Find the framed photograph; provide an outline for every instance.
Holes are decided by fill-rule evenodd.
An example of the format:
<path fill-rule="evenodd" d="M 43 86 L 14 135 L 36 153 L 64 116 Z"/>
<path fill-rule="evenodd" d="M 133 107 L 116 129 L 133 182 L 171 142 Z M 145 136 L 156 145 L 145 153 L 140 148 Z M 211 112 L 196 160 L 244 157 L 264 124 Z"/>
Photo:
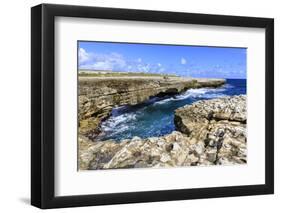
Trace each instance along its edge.
<path fill-rule="evenodd" d="M 274 191 L 274 20 L 269 18 L 247 17 L 109 8 L 42 4 L 31 8 L 31 66 L 32 123 L 31 158 L 31 204 L 40 208 L 52 208 L 190 199 L 270 194 Z"/>

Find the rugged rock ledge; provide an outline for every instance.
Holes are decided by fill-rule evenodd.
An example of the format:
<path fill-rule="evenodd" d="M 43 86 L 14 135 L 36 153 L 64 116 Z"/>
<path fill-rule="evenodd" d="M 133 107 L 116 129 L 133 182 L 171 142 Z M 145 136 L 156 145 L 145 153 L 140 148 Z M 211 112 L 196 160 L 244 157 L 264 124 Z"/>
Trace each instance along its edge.
<path fill-rule="evenodd" d="M 145 101 L 154 96 L 160 96 L 170 94 L 177 94 L 191 88 L 208 87 L 217 87 L 224 84 L 226 80 L 220 79 L 197 79 L 173 77 L 143 77 L 79 77 L 79 110 L 78 114 L 79 120 L 79 133 L 87 136 L 92 139 L 99 131 L 99 126 L 102 120 L 106 119 L 110 115 L 112 108 L 123 105 L 134 105 Z"/>
<path fill-rule="evenodd" d="M 235 164 L 242 164 L 247 162 L 246 129 L 246 96 L 243 95 L 239 96 L 227 97 L 211 100 L 199 101 L 193 104 L 177 109 L 175 113 L 175 122 L 177 130 L 165 136 L 142 139 L 138 137 L 128 140 L 124 140 L 119 143 L 113 141 L 93 142 L 81 135 L 79 137 L 79 160 L 80 170 L 91 169 L 133 168 L 189 166 L 209 165 L 224 164 L 222 165 Z"/>

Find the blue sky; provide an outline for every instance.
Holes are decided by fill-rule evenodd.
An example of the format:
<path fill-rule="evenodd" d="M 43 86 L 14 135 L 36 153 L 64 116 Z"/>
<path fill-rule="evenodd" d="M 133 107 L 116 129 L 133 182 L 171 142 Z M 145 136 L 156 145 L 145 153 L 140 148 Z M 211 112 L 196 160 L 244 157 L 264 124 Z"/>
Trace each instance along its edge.
<path fill-rule="evenodd" d="M 78 59 L 79 69 L 104 70 L 118 71 L 135 72 L 164 73 L 175 74 L 179 76 L 184 76 L 208 78 L 246 78 L 246 58 L 247 50 L 244 48 L 226 48 L 212 47 L 190 46 L 163 45 L 143 44 L 114 43 L 106 42 L 90 42 L 78 41 Z"/>

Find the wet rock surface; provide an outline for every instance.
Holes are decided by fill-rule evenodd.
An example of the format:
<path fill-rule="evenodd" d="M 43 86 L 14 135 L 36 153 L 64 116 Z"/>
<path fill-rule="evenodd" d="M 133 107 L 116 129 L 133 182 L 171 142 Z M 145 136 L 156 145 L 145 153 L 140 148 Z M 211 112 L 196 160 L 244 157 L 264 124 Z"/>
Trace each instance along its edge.
<path fill-rule="evenodd" d="M 114 107 L 126 105 L 133 105 L 141 103 L 152 97 L 170 94 L 177 94 L 191 88 L 208 87 L 217 87 L 224 84 L 226 80 L 220 79 L 197 79 L 173 77 L 136 77 L 132 78 L 120 77 L 116 78 L 112 77 L 97 78 L 93 77 L 79 77 L 79 90 L 78 88 L 79 95 L 78 99 L 79 107 L 78 117 L 79 121 L 79 134 L 86 136 L 91 139 L 94 139 L 99 132 L 99 126 L 102 121 L 109 117 Z"/>
<path fill-rule="evenodd" d="M 241 95 L 239 96 L 227 97 L 216 99 L 195 102 L 194 104 L 179 108 L 175 112 L 175 123 L 177 130 L 167 135 L 160 137 L 154 137 L 143 139 L 136 137 L 117 142 L 110 140 L 108 141 L 94 142 L 81 135 L 79 137 L 79 170 L 92 169 L 138 168 L 154 167 L 152 168 L 165 167 L 190 166 L 211 165 L 222 165 L 243 164 L 247 162 L 246 117 L 246 96 Z"/>

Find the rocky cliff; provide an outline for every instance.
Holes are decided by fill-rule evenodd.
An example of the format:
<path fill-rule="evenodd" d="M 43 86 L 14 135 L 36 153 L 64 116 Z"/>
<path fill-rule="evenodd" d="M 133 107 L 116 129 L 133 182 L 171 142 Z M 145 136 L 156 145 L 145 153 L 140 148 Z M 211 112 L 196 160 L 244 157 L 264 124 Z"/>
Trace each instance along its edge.
<path fill-rule="evenodd" d="M 176 110 L 174 121 L 177 130 L 188 136 L 190 141 L 195 141 L 205 147 L 205 153 L 208 160 L 217 164 L 240 163 L 246 162 L 247 151 L 246 146 L 246 123 L 247 119 L 246 110 L 246 95 L 241 95 L 239 96 L 227 97 L 205 101 L 199 101 L 192 105 L 183 107 Z"/>
<path fill-rule="evenodd" d="M 177 109 L 175 113 L 175 123 L 177 130 L 167 135 L 160 137 L 155 137 L 144 139 L 137 137 L 127 140 L 123 140 L 119 143 L 112 141 L 93 142 L 82 135 L 79 136 L 79 161 L 80 169 L 103 169 L 122 168 L 161 167 L 190 166 L 209 165 L 224 164 L 222 165 L 233 164 L 242 164 L 247 162 L 246 121 L 246 96 L 239 96 L 227 97 L 211 100 L 199 101 L 193 104 Z"/>
<path fill-rule="evenodd" d="M 197 79 L 173 77 L 138 77 L 79 77 L 79 110 L 78 114 L 79 120 L 79 133 L 93 139 L 99 131 L 99 126 L 102 120 L 106 119 L 110 115 L 112 108 L 123 105 L 134 105 L 145 101 L 154 96 L 161 96 L 169 94 L 177 94 L 191 88 L 208 87 L 218 87 L 225 83 L 225 80 L 219 79 Z"/>

